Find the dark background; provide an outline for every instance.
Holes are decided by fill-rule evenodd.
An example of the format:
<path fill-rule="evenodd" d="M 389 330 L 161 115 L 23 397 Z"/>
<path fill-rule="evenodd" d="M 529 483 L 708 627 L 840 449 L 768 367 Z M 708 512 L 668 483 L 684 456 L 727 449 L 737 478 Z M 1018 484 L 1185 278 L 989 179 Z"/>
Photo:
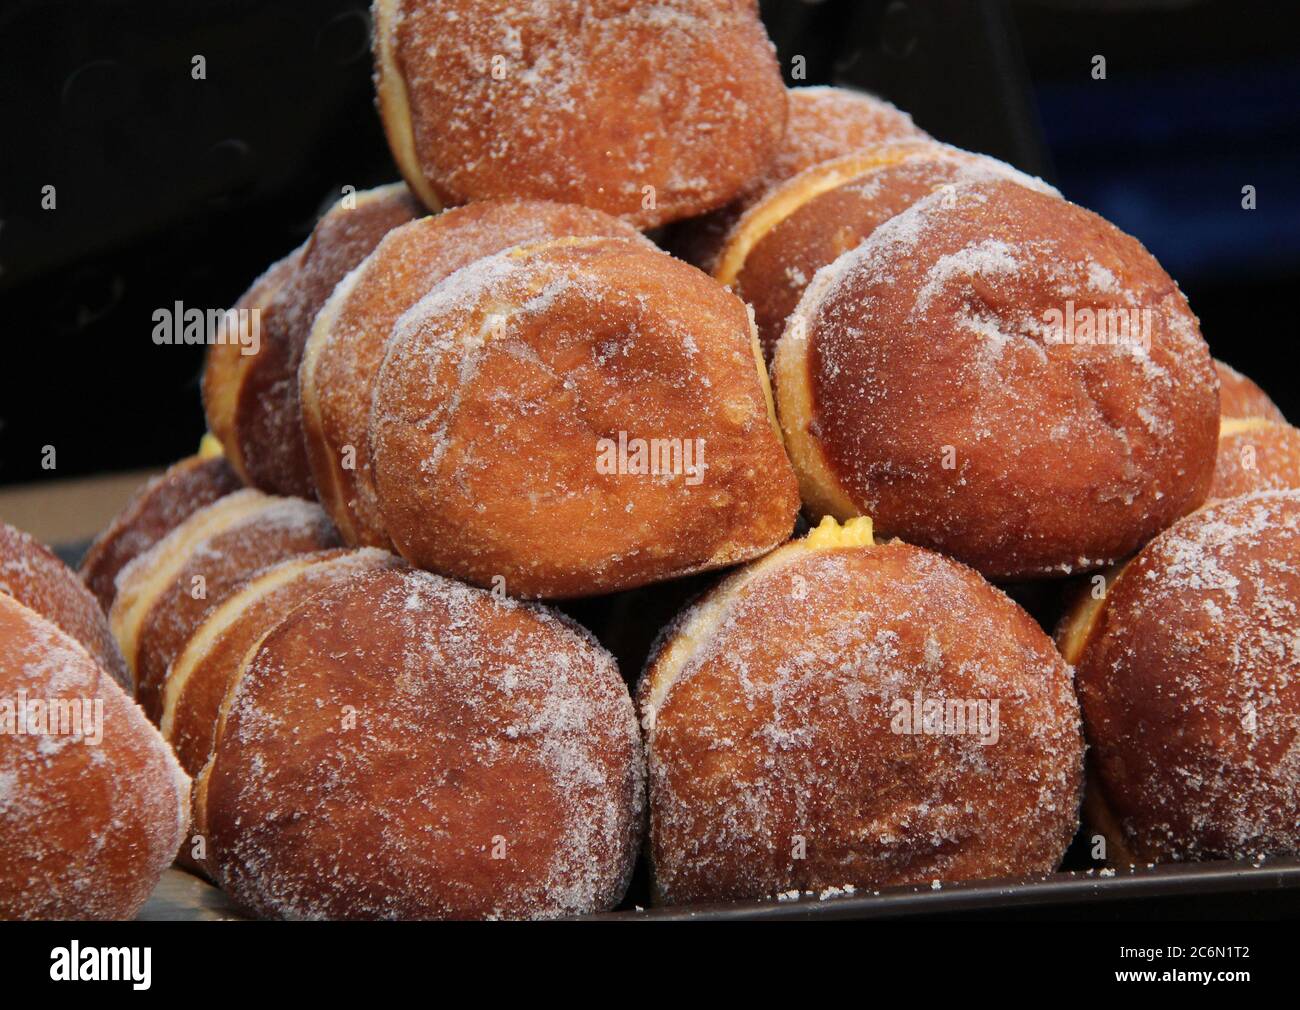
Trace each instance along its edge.
<path fill-rule="evenodd" d="M 299 243 L 345 184 L 361 189 L 396 178 L 374 108 L 364 0 L 2 0 L 0 15 L 0 484 L 43 478 L 41 447 L 56 446 L 59 477 L 161 464 L 192 452 L 204 427 L 198 393 L 201 349 L 153 345 L 151 313 L 176 302 L 203 309 L 229 305 L 264 267 Z M 1214 353 L 1255 377 L 1291 417 L 1300 417 L 1291 353 L 1300 280 L 1300 35 L 1290 23 L 1293 4 L 1267 2 L 975 2 L 971 0 L 762 0 L 762 10 L 788 75 L 795 54 L 806 57 L 808 83 L 847 83 L 874 90 L 912 112 L 918 124 L 942 140 L 997 155 L 1056 183 L 1068 197 L 1105 215 L 1146 243 L 1186 291 Z M 56 186 L 57 210 L 41 210 L 41 187 Z M 1258 210 L 1241 209 L 1241 189 L 1256 186 Z M 1107 79 L 1091 78 L 1093 55 L 1106 56 Z M 191 79 L 191 59 L 206 57 L 207 80 Z"/>

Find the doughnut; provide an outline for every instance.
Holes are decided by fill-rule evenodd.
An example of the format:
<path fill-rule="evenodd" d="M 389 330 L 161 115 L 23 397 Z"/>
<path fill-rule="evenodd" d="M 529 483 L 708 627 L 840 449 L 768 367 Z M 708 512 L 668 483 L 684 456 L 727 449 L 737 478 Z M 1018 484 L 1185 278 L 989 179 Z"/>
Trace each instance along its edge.
<path fill-rule="evenodd" d="M 81 565 L 80 575 L 105 612 L 110 609 L 116 592 L 115 583 L 118 572 L 137 556 L 147 550 L 196 510 L 240 488 L 240 480 L 225 458 L 193 456 L 180 461 L 142 487 L 91 545 Z"/>
<path fill-rule="evenodd" d="M 398 551 L 415 566 L 522 597 L 562 598 L 599 594 L 736 563 L 762 554 L 789 538 L 798 506 L 797 488 L 775 427 L 751 323 L 743 303 L 696 269 L 637 241 L 585 237 L 534 244 L 478 260 L 447 278 L 407 313 L 394 331 L 376 383 L 370 425 L 371 465 L 385 527 Z"/>
<path fill-rule="evenodd" d="M 234 308 L 258 312 L 257 353 L 250 353 L 237 341 L 211 346 L 203 378 L 203 398 L 208 424 L 243 482 L 271 494 L 315 498 L 301 425 L 297 377 L 305 343 L 316 315 L 339 281 L 368 255 L 389 230 L 421 215 L 423 210 L 405 186 L 399 183 L 359 193 L 336 202 L 317 223 L 308 242 L 259 278 Z"/>
<path fill-rule="evenodd" d="M 766 195 L 743 215 L 728 236 L 714 269 L 714 277 L 752 305 L 766 360 L 770 360 L 787 321 L 815 273 L 861 242 L 879 225 L 935 190 L 964 181 L 1003 177 L 1055 194 L 1055 190 L 1001 162 L 933 142 L 915 140 L 877 145 L 812 167 Z"/>
<path fill-rule="evenodd" d="M 1184 518 L 1156 537 L 1130 563 L 1108 577 L 1099 600 L 1088 594 L 1057 630 L 1062 655 L 1074 666 L 1089 747 L 1088 819 L 1107 836 L 1111 861 L 1143 863 L 1211 859 L 1239 859 L 1300 852 L 1300 640 L 1300 490 L 1261 492 L 1214 502 Z"/>
<path fill-rule="evenodd" d="M 865 241 L 817 273 L 780 337 L 773 365 L 778 412 L 809 516 L 870 514 L 881 532 L 948 554 L 996 580 L 1042 578 L 1095 569 L 1128 556 L 1152 536 L 1205 501 L 1213 472 L 1218 426 L 1215 374 L 1195 317 L 1175 284 L 1138 242 L 1082 208 L 1009 179 L 957 183 L 923 199 L 877 228 Z"/>
<path fill-rule="evenodd" d="M 0 521 L 0 596 L 9 596 L 31 609 L 80 643 L 111 677 L 124 687 L 130 684 L 127 667 L 104 614 L 95 598 L 76 575 L 50 550 L 30 535 Z"/>
<path fill-rule="evenodd" d="M 854 518 L 841 527 L 829 517 L 812 532 L 730 575 L 667 628 L 637 690 L 647 750 L 650 811 L 649 855 L 656 900 L 666 904 L 768 897 L 794 889 L 859 888 L 1046 873 L 1056 869 L 1076 830 L 1083 773 L 1083 739 L 1069 670 L 1047 636 L 1028 615 L 973 571 L 941 555 L 899 541 L 876 543 L 868 517 Z"/>
<path fill-rule="evenodd" d="M 669 239 L 672 252 L 712 274 L 726 237 L 742 213 L 783 182 L 813 166 L 887 141 L 928 139 L 926 134 L 914 125 L 910 116 L 882 99 L 856 90 L 825 86 L 809 86 L 787 90 L 788 118 L 784 138 L 768 168 L 747 186 L 743 194 L 726 207 L 675 226 Z"/>
<path fill-rule="evenodd" d="M 0 823 L 0 919 L 127 919 L 135 917 L 171 861 L 187 827 L 189 782 L 165 743 L 131 700 L 78 641 L 10 595 L 0 594 Z"/>
<path fill-rule="evenodd" d="M 424 572 L 388 569 L 363 573 L 304 602 L 270 631 L 244 662 L 222 708 L 215 749 L 196 786 L 196 819 L 217 878 L 230 897 L 259 916 L 286 919 L 398 919 L 541 918 L 609 909 L 619 902 L 627 886 L 643 828 L 644 768 L 633 704 L 610 656 L 580 629 L 536 604 L 524 604 Z"/>
<path fill-rule="evenodd" d="M 118 594 L 110 614 L 110 624 L 132 673 L 136 697 L 148 717 L 157 724 L 162 714 L 162 694 L 167 668 L 209 611 L 255 571 L 288 557 L 341 545 L 336 532 L 320 506 L 295 498 L 275 498 L 250 489 L 233 493 L 200 510 L 122 570 L 117 581 Z"/>
<path fill-rule="evenodd" d="M 1255 382 L 1225 363 L 1216 359 L 1214 363 L 1219 378 L 1221 412 L 1224 417 L 1245 418 L 1257 418 L 1286 424 L 1286 419 L 1282 412 Z"/>
<path fill-rule="evenodd" d="M 374 43 L 379 110 L 394 159 L 409 185 L 430 208 L 496 197 L 540 198 L 587 205 L 648 228 L 725 205 L 768 167 L 786 127 L 787 103 L 777 61 L 752 0 L 670 0 L 646 6 L 622 0 L 590 0 L 583 4 L 541 4 L 517 0 L 376 0 Z"/>
<path fill-rule="evenodd" d="M 340 283 L 316 318 L 300 368 L 300 398 L 308 455 L 319 497 L 347 543 L 392 548 L 383 526 L 370 469 L 368 431 L 372 391 L 388 336 L 399 317 L 441 280 L 475 260 L 522 243 L 573 235 L 600 235 L 641 239 L 633 227 L 593 209 L 544 201 L 483 201 L 408 223 L 390 232 L 357 270 Z"/>
<path fill-rule="evenodd" d="M 175 751 L 182 767 L 191 775 L 197 775 L 210 756 L 215 726 L 225 694 L 248 650 L 291 611 L 317 592 L 371 569 L 401 565 L 400 559 L 384 551 L 366 548 L 358 550 L 330 550 L 297 555 L 261 570 L 209 611 L 167 670 L 163 691 L 160 730 Z"/>
<path fill-rule="evenodd" d="M 1300 489 L 1300 431 L 1291 425 L 1254 418 L 1223 417 L 1221 424 L 1219 443 L 1214 476 L 1209 493 L 1209 499 L 1229 498 L 1264 490 Z"/>

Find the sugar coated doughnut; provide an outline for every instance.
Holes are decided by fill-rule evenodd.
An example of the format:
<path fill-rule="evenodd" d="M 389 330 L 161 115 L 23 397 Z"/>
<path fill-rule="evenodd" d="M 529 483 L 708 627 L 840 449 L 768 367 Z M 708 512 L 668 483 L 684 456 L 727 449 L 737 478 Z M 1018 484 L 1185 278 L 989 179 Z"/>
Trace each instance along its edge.
<path fill-rule="evenodd" d="M 729 577 L 667 629 L 637 691 L 648 750 L 651 821 L 649 852 L 657 897 L 667 903 L 759 898 L 797 889 L 858 888 L 1046 873 L 1055 870 L 1076 829 L 1082 780 L 1083 744 L 1069 668 L 1030 617 L 973 571 L 934 552 L 897 542 L 874 544 L 869 520 L 861 516 L 840 527 L 832 520 Z"/>
<path fill-rule="evenodd" d="M 1106 583 L 1105 593 L 1087 595 L 1057 632 L 1064 657 L 1073 664 L 1090 748 L 1088 819 L 1109 836 L 1112 860 L 1138 862 L 1242 858 L 1300 852 L 1300 752 L 1296 748 L 1300 706 L 1300 490 L 1259 492 L 1212 503 L 1166 529 Z"/>
<path fill-rule="evenodd" d="M 123 919 L 135 916 L 170 863 L 187 825 L 189 782 L 171 752 L 134 703 L 76 640 L 11 596 L 0 594 L 0 919 Z"/>
<path fill-rule="evenodd" d="M 317 593 L 367 570 L 402 565 L 401 560 L 386 552 L 367 548 L 356 550 L 330 550 L 297 555 L 263 569 L 211 609 L 167 670 L 163 693 L 160 731 L 176 752 L 183 769 L 196 776 L 209 757 L 221 704 L 249 649 L 292 610 Z"/>
<path fill-rule="evenodd" d="M 214 754 L 196 787 L 198 828 L 206 837 L 217 878 L 232 897 L 261 916 L 295 919 L 540 918 L 610 909 L 622 898 L 642 833 L 644 777 L 640 741 L 631 700 L 611 658 L 585 634 L 547 610 L 409 569 L 368 572 L 310 598 L 275 627 L 247 659 L 224 704 Z"/>
<path fill-rule="evenodd" d="M 1177 286 L 1138 242 L 1095 215 L 1052 195 L 1003 178 L 947 186 L 877 228 L 864 242 L 818 273 L 786 325 L 773 364 L 778 409 L 807 510 L 812 516 L 870 514 L 880 530 L 961 559 L 993 579 L 1035 578 L 1093 569 L 1122 558 L 1205 499 L 1213 472 L 1218 426 L 1214 371 L 1197 322 Z"/>
<path fill-rule="evenodd" d="M 714 271 L 714 276 L 752 305 L 766 360 L 770 360 L 787 321 L 816 272 L 859 244 L 881 224 L 934 191 L 962 182 L 1003 177 L 1049 193 L 1055 190 L 997 160 L 925 140 L 912 140 L 876 145 L 813 167 L 769 192 L 741 217 L 728 235 Z"/>
<path fill-rule="evenodd" d="M 303 350 L 316 315 L 339 281 L 371 252 L 388 231 L 421 215 L 424 210 L 401 183 L 345 196 L 325 213 L 304 245 L 264 274 L 234 307 L 245 312 L 239 318 L 239 338 L 211 346 L 203 380 L 203 398 L 209 428 L 223 446 L 232 465 L 245 483 L 272 494 L 312 498 L 316 497 L 302 431 L 297 378 Z"/>
<path fill-rule="evenodd" d="M 374 40 L 379 107 L 392 153 L 406 180 L 430 208 L 492 197 L 530 197 L 586 204 L 647 228 L 724 205 L 767 167 L 782 139 L 788 107 L 775 55 L 751 0 L 668 0 L 650 5 L 618 0 L 592 0 L 580 5 L 498 0 L 376 0 Z"/>
<path fill-rule="evenodd" d="M 765 373 L 756 359 L 756 341 L 745 305 L 701 272 L 637 241 L 588 237 L 533 244 L 480 260 L 447 278 L 405 315 L 392 336 L 375 388 L 370 428 L 372 468 L 385 525 L 398 551 L 416 566 L 520 596 L 560 598 L 596 594 L 735 563 L 763 554 L 789 537 L 798 503 L 794 479 L 770 414 Z"/>
<path fill-rule="evenodd" d="M 208 612 L 255 571 L 291 556 L 339 546 L 337 533 L 319 505 L 294 498 L 277 498 L 249 489 L 233 493 L 200 510 L 125 568 L 118 577 L 118 595 L 110 614 L 111 626 L 133 675 L 136 697 L 150 719 L 156 723 L 162 715 L 162 691 L 168 667 Z"/>
<path fill-rule="evenodd" d="M 80 575 L 106 613 L 110 609 L 116 592 L 115 581 L 120 570 L 136 557 L 151 547 L 195 511 L 240 488 L 240 479 L 223 456 L 193 456 L 180 461 L 142 487 L 124 508 L 93 542 L 81 564 Z"/>
<path fill-rule="evenodd" d="M 368 427 L 374 382 L 388 338 L 398 318 L 442 279 L 476 260 L 518 244 L 571 235 L 609 235 L 643 241 L 635 229 L 611 216 L 583 207 L 536 200 L 517 201 L 483 201 L 411 222 L 391 231 L 362 265 L 341 283 L 316 318 L 300 370 L 300 401 L 309 457 L 319 497 L 348 543 L 388 548 L 392 545 L 383 526 L 369 460 Z"/>
<path fill-rule="evenodd" d="M 130 680 L 126 665 L 105 616 L 96 599 L 76 575 L 50 550 L 30 535 L 0 521 L 0 595 L 10 596 L 31 609 L 77 640 L 119 685 L 129 686 Z"/>

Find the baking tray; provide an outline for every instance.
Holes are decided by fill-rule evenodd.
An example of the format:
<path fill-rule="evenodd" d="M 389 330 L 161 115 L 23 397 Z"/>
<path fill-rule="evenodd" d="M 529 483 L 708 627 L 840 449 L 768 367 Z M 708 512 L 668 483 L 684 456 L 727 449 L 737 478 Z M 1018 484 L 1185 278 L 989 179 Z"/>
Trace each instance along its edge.
<path fill-rule="evenodd" d="M 1300 917 L 1300 859 L 1277 859 L 1258 862 L 1209 862 L 1115 870 L 1062 872 L 1033 878 L 891 888 L 875 892 L 805 894 L 789 899 L 653 908 L 633 908 L 584 917 L 588 921 L 642 921 L 823 920 L 828 921 L 1006 919 L 1106 920 L 1279 919 Z M 181 869 L 169 869 L 138 917 L 146 921 L 232 921 L 248 919 L 220 890 Z"/>

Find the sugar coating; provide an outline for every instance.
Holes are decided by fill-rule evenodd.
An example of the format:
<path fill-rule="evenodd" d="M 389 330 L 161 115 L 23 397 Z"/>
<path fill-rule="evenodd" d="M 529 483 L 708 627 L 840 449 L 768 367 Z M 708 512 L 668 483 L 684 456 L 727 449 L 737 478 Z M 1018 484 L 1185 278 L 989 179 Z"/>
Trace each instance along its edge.
<path fill-rule="evenodd" d="M 0 740 L 0 918 L 115 919 L 132 917 L 144 903 L 180 844 L 188 819 L 189 782 L 164 742 L 140 711 L 76 641 L 8 596 L 0 596 L 0 697 L 17 707 L 21 691 L 29 701 L 60 699 L 82 705 L 102 702 L 102 741 L 90 743 L 84 726 L 81 734 L 5 735 Z"/>
<path fill-rule="evenodd" d="M 120 686 L 130 682 L 126 666 L 98 602 L 81 581 L 53 552 L 27 533 L 0 522 L 0 594 L 10 596 L 33 610 L 81 643 Z"/>
<path fill-rule="evenodd" d="M 863 888 L 1054 870 L 1077 825 L 1083 749 L 1069 668 L 1025 613 L 971 571 L 937 554 L 901 544 L 805 551 L 795 543 L 725 581 L 665 633 L 661 652 L 648 668 L 639 692 L 649 758 L 652 859 L 657 891 L 668 902 L 767 896 L 792 889 Z M 895 702 L 913 702 L 916 691 L 926 698 L 999 701 L 998 741 L 983 746 L 975 734 L 921 735 L 894 732 Z"/>
<path fill-rule="evenodd" d="M 541 197 L 584 204 L 651 226 L 721 206 L 769 162 L 785 128 L 786 104 L 773 49 L 750 3 L 733 0 L 665 0 L 652 4 L 596 0 L 578 6 L 532 0 L 438 0 L 418 3 L 398 0 L 381 5 L 390 8 L 392 43 L 410 107 L 417 166 L 441 197 L 453 203 L 496 196 Z M 654 206 L 644 203 L 646 186 L 655 188 Z"/>
<path fill-rule="evenodd" d="M 692 267 L 626 239 L 586 238 L 538 244 L 479 260 L 449 276 L 396 322 L 374 392 L 370 422 L 371 456 L 387 529 L 399 551 L 415 565 L 487 586 L 500 574 L 512 594 L 554 597 L 584 595 L 720 566 L 764 553 L 788 537 L 797 503 L 793 476 L 772 427 L 744 304 Z M 654 474 L 598 465 L 602 444 L 616 447 L 620 440 L 677 440 L 677 463 Z M 685 450 L 693 452 L 694 471 L 687 473 Z"/>
<path fill-rule="evenodd" d="M 238 899 L 263 914 L 287 918 L 551 917 L 612 907 L 620 899 L 630 876 L 643 814 L 644 771 L 634 709 L 611 658 L 585 632 L 547 611 L 424 573 L 409 571 L 365 574 L 304 604 L 263 641 L 228 698 L 207 788 L 207 819 L 221 879 Z M 348 710 L 355 712 L 355 728 L 343 728 Z"/>
<path fill-rule="evenodd" d="M 1130 563 L 1109 590 L 1101 622 L 1078 659 L 1080 699 L 1105 799 L 1138 857 L 1154 861 L 1238 858 L 1300 851 L 1300 490 L 1259 492 L 1209 505 L 1160 534 Z"/>
<path fill-rule="evenodd" d="M 817 273 L 787 326 L 784 343 L 805 332 L 815 414 L 808 432 L 824 452 L 842 492 L 884 531 L 945 551 L 999 578 L 1065 574 L 1117 560 L 1204 499 L 1210 479 L 1217 428 L 1214 373 L 1194 315 L 1174 283 L 1137 242 L 1081 208 L 1011 181 L 986 179 L 947 186 L 878 227 L 867 240 Z M 1096 341 L 1065 323 L 1066 341 L 1055 340 L 1049 313 L 1114 312 L 1136 321 L 1129 342 Z"/>

